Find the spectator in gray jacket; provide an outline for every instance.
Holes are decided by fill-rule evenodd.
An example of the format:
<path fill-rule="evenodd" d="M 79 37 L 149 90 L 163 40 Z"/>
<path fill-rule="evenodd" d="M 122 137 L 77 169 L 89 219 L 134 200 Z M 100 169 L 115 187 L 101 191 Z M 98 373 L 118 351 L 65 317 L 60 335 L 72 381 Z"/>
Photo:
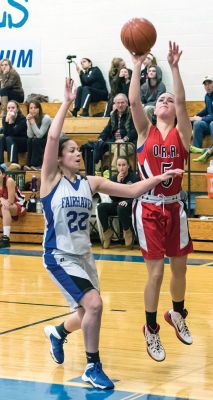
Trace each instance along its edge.
<path fill-rule="evenodd" d="M 144 109 L 147 115 L 151 122 L 152 122 L 152 118 L 154 113 L 155 105 L 157 100 L 160 95 L 166 92 L 166 87 L 164 83 L 162 81 L 162 72 L 160 67 L 156 65 L 151 65 L 148 70 L 148 78 L 146 82 L 141 86 L 141 100 L 144 106 Z"/>
<path fill-rule="evenodd" d="M 48 131 L 51 124 L 51 118 L 47 115 L 43 113 L 41 105 L 37 100 L 33 100 L 28 104 L 27 109 L 28 113 L 26 117 L 27 123 L 27 134 L 28 138 L 27 145 L 27 153 L 28 151 L 27 164 L 24 168 L 26 170 L 35 170 L 40 169 L 43 161 L 43 156 L 47 138 Z"/>

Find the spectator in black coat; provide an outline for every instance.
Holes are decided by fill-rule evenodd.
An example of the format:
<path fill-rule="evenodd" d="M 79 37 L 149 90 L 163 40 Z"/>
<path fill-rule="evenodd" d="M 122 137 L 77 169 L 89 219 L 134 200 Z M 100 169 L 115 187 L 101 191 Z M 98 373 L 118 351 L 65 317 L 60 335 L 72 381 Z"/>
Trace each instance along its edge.
<path fill-rule="evenodd" d="M 92 61 L 87 58 L 82 58 L 80 65 L 76 65 L 76 69 L 79 74 L 80 80 L 82 85 L 78 87 L 75 102 L 75 106 L 72 112 L 73 117 L 77 117 L 78 110 L 83 109 L 81 116 L 85 117 L 89 115 L 89 106 L 91 102 L 97 102 L 102 100 L 106 101 L 108 98 L 108 93 L 105 80 L 101 71 L 97 66 L 95 67 L 92 66 Z"/>
<path fill-rule="evenodd" d="M 4 163 L 4 150 L 7 150 L 8 156 L 8 160 L 12 163 L 18 163 L 18 153 L 25 152 L 27 151 L 27 130 L 26 117 L 22 114 L 20 110 L 19 105 L 15 100 L 10 100 L 7 105 L 7 112 L 6 116 L 2 118 L 2 125 L 3 127 L 2 132 L 3 134 L 0 140 L 0 163 Z"/>
<path fill-rule="evenodd" d="M 132 118 L 131 112 L 128 103 L 128 99 L 125 94 L 119 93 L 114 99 L 114 110 L 111 115 L 108 123 L 101 134 L 100 133 L 98 141 L 116 143 L 110 147 L 113 154 L 112 164 L 112 168 L 115 169 L 116 167 L 116 162 L 118 155 L 124 156 L 132 154 L 134 150 L 132 145 L 128 145 L 128 142 L 132 142 L 135 143 L 137 139 L 137 135 Z M 106 147 L 102 147 L 103 152 L 107 151 L 109 146 L 106 143 Z M 98 158 L 95 153 L 95 162 L 98 163 Z M 122 143 L 124 145 L 115 145 Z"/>

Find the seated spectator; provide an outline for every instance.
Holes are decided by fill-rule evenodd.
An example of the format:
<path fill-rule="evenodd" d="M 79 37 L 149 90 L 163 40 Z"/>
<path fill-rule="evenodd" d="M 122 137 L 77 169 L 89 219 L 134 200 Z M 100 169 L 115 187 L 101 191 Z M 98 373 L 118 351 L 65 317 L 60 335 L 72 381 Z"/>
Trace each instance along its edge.
<path fill-rule="evenodd" d="M 27 134 L 28 138 L 27 143 L 27 153 L 28 151 L 27 164 L 24 168 L 26 170 L 33 170 L 40 169 L 43 161 L 43 156 L 47 138 L 48 131 L 51 124 L 51 119 L 49 115 L 43 114 L 42 109 L 40 102 L 33 100 L 27 106 L 27 111 L 28 113 L 26 118 L 27 122 Z"/>
<path fill-rule="evenodd" d="M 113 154 L 112 165 L 112 169 L 116 169 L 116 162 L 118 155 L 121 156 L 132 154 L 134 150 L 132 145 L 120 145 L 118 150 L 118 144 L 121 143 L 136 142 L 137 136 L 136 131 L 134 126 L 130 109 L 128 105 L 128 100 L 125 94 L 118 94 L 114 99 L 114 106 L 115 108 L 110 117 L 108 123 L 101 134 L 99 135 L 98 142 L 102 144 L 102 152 L 97 154 L 97 148 L 95 148 L 94 153 L 94 160 L 96 164 L 101 159 L 104 152 L 108 151 L 110 145 L 104 144 L 107 142 L 116 143 L 110 147 Z"/>
<path fill-rule="evenodd" d="M 203 81 L 204 88 L 206 92 L 206 94 L 204 100 L 205 101 L 205 105 L 204 109 L 199 112 L 194 116 L 189 119 L 193 122 L 193 146 L 200 148 L 202 148 L 202 142 L 205 135 L 211 135 L 212 142 L 213 144 L 213 76 L 206 76 Z"/>
<path fill-rule="evenodd" d="M 120 58 L 113 58 L 110 71 L 109 72 L 109 77 L 110 91 L 109 98 L 106 111 L 104 116 L 109 116 L 112 111 L 113 107 L 113 100 L 115 96 L 119 93 L 124 93 L 128 98 L 128 90 L 132 73 L 131 69 L 127 68 L 124 60 Z"/>
<path fill-rule="evenodd" d="M 8 161 L 12 163 L 18 163 L 18 154 L 27 151 L 27 130 L 26 117 L 22 114 L 20 110 L 19 105 L 16 101 L 13 100 L 8 102 L 7 107 L 7 114 L 2 119 L 2 136 L 0 139 L 0 164 L 4 163 L 4 150 L 7 150 L 8 157 Z"/>
<path fill-rule="evenodd" d="M 116 197 L 110 196 L 112 203 L 100 203 L 97 209 L 100 222 L 103 229 L 103 248 L 107 249 L 110 245 L 111 239 L 113 235 L 113 231 L 109 225 L 109 216 L 118 216 L 123 229 L 123 233 L 126 247 L 132 247 L 134 238 L 133 233 L 131 217 L 132 211 L 132 200 L 134 199 Z M 128 158 L 123 156 L 119 156 L 117 160 L 117 171 L 116 175 L 112 176 L 111 180 L 114 182 L 118 182 L 124 184 L 131 184 L 139 180 L 137 176 L 132 172 L 129 163 Z"/>
<path fill-rule="evenodd" d="M 81 116 L 85 117 L 89 116 L 89 106 L 91 102 L 97 102 L 102 100 L 106 101 L 108 98 L 108 93 L 105 80 L 101 71 L 97 66 L 95 67 L 92 66 L 92 61 L 87 58 L 82 58 L 80 65 L 76 65 L 76 69 L 79 74 L 81 85 L 77 88 L 77 92 L 74 109 L 73 108 L 72 115 L 77 118 L 77 114 L 81 107 L 83 110 Z"/>
<path fill-rule="evenodd" d="M 111 65 L 109 72 L 109 76 L 108 74 L 109 79 L 110 91 L 112 90 L 113 82 L 113 81 L 117 76 L 117 75 L 121 68 L 125 68 L 126 66 L 125 62 L 122 58 L 118 57 L 114 57 L 112 60 Z"/>
<path fill-rule="evenodd" d="M 146 81 L 141 87 L 141 100 L 144 106 L 144 111 L 146 112 L 147 116 L 152 123 L 152 120 L 156 103 L 157 100 L 160 95 L 166 92 L 166 88 L 163 82 L 162 81 L 162 72 L 159 66 L 155 65 L 156 66 L 150 66 L 148 69 L 148 77 Z"/>
<path fill-rule="evenodd" d="M 115 95 L 122 93 L 126 95 L 128 99 L 129 88 L 131 79 L 132 71 L 125 67 L 124 67 L 122 68 L 121 68 L 118 75 L 116 84 L 115 89 Z"/>
<path fill-rule="evenodd" d="M 5 58 L 1 60 L 0 65 L 0 88 L 1 104 L 2 116 L 6 114 L 8 100 L 15 100 L 20 103 L 24 101 L 24 93 L 20 77 L 16 70 L 13 68 L 11 63 L 9 59 Z"/>
<path fill-rule="evenodd" d="M 153 55 L 152 53 L 148 53 L 146 58 L 143 63 L 143 69 L 142 67 L 141 72 L 140 85 L 141 85 L 145 83 L 148 77 L 148 73 L 147 71 L 150 66 L 157 65 L 156 59 Z"/>
<path fill-rule="evenodd" d="M 6 175 L 5 170 L 1 165 L 0 170 L 0 214 L 2 218 L 3 222 L 3 235 L 0 241 L 0 248 L 10 247 L 10 235 L 11 225 L 12 219 L 17 220 L 21 216 L 26 215 L 26 205 L 25 196 L 21 193 L 14 180 L 10 177 Z"/>

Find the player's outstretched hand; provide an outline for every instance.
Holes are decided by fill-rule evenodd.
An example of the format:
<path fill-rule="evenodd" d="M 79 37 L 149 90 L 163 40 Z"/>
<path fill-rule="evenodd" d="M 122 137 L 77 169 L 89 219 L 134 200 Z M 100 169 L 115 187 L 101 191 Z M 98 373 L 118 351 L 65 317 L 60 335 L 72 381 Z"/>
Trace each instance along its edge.
<path fill-rule="evenodd" d="M 167 58 L 168 62 L 170 66 L 170 67 L 174 67 L 178 65 L 179 60 L 182 54 L 182 51 L 179 50 L 179 45 L 174 42 L 169 41 L 169 50 Z"/>
<path fill-rule="evenodd" d="M 65 101 L 70 103 L 74 100 L 76 96 L 76 92 L 77 90 L 74 84 L 74 81 L 70 78 L 66 78 L 65 82 L 64 97 Z"/>
<path fill-rule="evenodd" d="M 174 178 L 178 176 L 182 176 L 182 175 L 184 172 L 184 170 L 178 168 L 176 169 L 166 171 L 163 175 L 162 173 L 161 177 L 162 181 L 166 181 L 167 179 Z"/>
<path fill-rule="evenodd" d="M 130 53 L 132 60 L 133 64 L 135 65 L 139 63 L 140 64 L 142 64 L 146 58 L 148 53 L 148 51 L 146 54 L 142 55 L 134 55 L 131 53 Z"/>

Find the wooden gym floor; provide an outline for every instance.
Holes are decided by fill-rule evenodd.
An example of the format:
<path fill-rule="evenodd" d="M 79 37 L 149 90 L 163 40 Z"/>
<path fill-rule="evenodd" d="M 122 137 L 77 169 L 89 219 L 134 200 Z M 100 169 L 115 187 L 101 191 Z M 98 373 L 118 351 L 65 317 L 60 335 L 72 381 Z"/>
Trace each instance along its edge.
<path fill-rule="evenodd" d="M 142 399 L 146 400 L 197 399 L 213 399 L 213 342 L 212 338 L 213 324 L 213 254 L 195 253 L 190 256 L 187 277 L 187 290 L 186 303 L 189 313 L 187 321 L 193 336 L 194 342 L 193 346 L 186 346 L 177 340 L 173 330 L 163 319 L 163 313 L 171 307 L 169 288 L 169 265 L 166 259 L 164 280 L 162 288 L 158 315 L 161 328 L 161 338 L 167 353 L 166 361 L 159 363 L 151 360 L 147 354 L 141 328 L 144 322 L 143 292 L 146 276 L 146 269 L 138 250 L 127 251 L 115 244 L 112 249 L 103 251 L 99 246 L 93 248 L 97 264 L 104 307 L 101 335 L 100 352 L 105 371 L 115 382 L 115 391 L 98 391 L 83 383 L 80 378 L 85 366 L 85 358 L 81 331 L 71 334 L 65 347 L 65 364 L 60 366 L 54 363 L 49 354 L 49 344 L 43 334 L 43 328 L 48 323 L 59 324 L 69 312 L 66 302 L 51 280 L 42 265 L 41 246 L 14 245 L 9 249 L 0 249 L 0 268 L 0 306 L 1 310 L 0 345 L 0 398 L 6 400 L 79 400 L 83 399 L 92 400 L 125 400 Z"/>

